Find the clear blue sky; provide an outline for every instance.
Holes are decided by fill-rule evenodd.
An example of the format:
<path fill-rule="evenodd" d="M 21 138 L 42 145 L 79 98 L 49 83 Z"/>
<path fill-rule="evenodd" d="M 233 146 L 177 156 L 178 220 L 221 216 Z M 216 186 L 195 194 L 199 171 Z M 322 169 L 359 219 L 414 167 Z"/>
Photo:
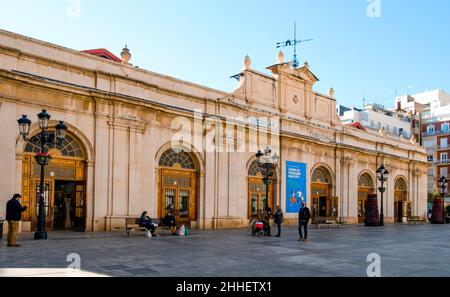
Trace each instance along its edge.
<path fill-rule="evenodd" d="M 314 42 L 306 43 L 300 48 L 300 61 L 308 60 L 312 71 L 321 79 L 315 90 L 326 93 L 331 84 L 335 89 L 338 102 L 346 105 L 361 106 L 363 96 L 370 102 L 375 102 L 391 106 L 396 94 L 412 93 L 439 88 L 450 91 L 450 0 L 381 0 L 381 18 L 369 18 L 366 10 L 370 3 L 365 0 L 272 0 L 126 0 L 81 0 L 81 13 L 79 17 L 71 17 L 66 12 L 70 0 L 0 0 L 0 28 L 79 50 L 103 47 L 118 55 L 125 44 L 131 49 L 133 56 L 132 63 L 146 69 L 226 91 L 232 91 L 237 83 L 228 76 L 238 73 L 242 66 L 243 57 L 248 53 L 253 60 L 253 68 L 262 71 L 276 62 L 276 42 L 285 40 L 293 35 L 293 22 L 298 24 L 299 38 L 314 38 Z M 286 58 L 291 57 L 293 51 L 285 50 Z"/>

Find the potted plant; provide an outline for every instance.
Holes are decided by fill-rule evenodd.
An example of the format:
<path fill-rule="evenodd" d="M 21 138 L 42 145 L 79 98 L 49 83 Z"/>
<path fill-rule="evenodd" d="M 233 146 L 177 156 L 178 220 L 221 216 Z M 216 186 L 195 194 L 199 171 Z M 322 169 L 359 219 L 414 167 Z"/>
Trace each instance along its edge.
<path fill-rule="evenodd" d="M 37 153 L 34 158 L 35 158 L 36 162 L 40 165 L 48 165 L 51 159 L 51 155 L 47 153 Z"/>

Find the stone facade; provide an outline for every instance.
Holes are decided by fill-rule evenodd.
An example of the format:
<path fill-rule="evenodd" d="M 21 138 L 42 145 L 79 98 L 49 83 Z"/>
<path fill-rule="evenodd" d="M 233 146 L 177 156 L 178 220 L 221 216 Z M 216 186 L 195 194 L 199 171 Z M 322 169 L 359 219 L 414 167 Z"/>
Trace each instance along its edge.
<path fill-rule="evenodd" d="M 193 165 L 187 169 L 175 161 L 174 167 L 180 175 L 189 173 L 195 180 L 186 190 L 174 189 L 178 198 L 189 197 L 188 212 L 194 216 L 190 221 L 192 227 L 201 229 L 239 227 L 249 226 L 249 172 L 256 151 L 249 144 L 243 152 L 209 151 L 202 141 L 205 136 L 208 142 L 208 131 L 221 125 L 235 143 L 252 143 L 251 136 L 252 125 L 238 120 L 253 117 L 275 119 L 280 128 L 279 132 L 268 136 L 268 143 L 259 142 L 255 147 L 262 150 L 269 143 L 281 156 L 273 191 L 274 203 L 286 209 L 285 161 L 306 162 L 308 170 L 307 182 L 309 187 L 312 173 L 320 167 L 330 174 L 329 196 L 339 200 L 339 216 L 349 223 L 358 223 L 358 185 L 361 175 L 365 174 L 371 177 L 376 188 L 376 168 L 384 163 L 390 170 L 385 201 L 386 222 L 394 222 L 395 183 L 399 178 L 406 183 L 405 199 L 410 205 L 411 215 L 425 216 L 427 197 L 427 156 L 425 150 L 415 143 L 386 135 L 343 127 L 336 114 L 336 102 L 332 88 L 327 96 L 312 90 L 318 79 L 309 69 L 309 64 L 295 70 L 279 58 L 278 63 L 268 68 L 272 76 L 251 69 L 251 60 L 246 58 L 238 87 L 231 94 L 137 68 L 129 64 L 112 61 L 0 30 L 0 117 L 2 121 L 0 144 L 3 164 L 0 168 L 0 216 L 4 216 L 6 202 L 13 193 L 25 191 L 24 204 L 35 204 L 33 189 L 34 176 L 33 165 L 27 167 L 24 160 L 31 155 L 25 151 L 27 143 L 18 136 L 17 119 L 24 113 L 34 122 L 31 128 L 32 136 L 38 132 L 36 116 L 44 107 L 52 116 L 52 126 L 62 119 L 68 126 L 70 135 L 79 144 L 83 157 L 61 159 L 68 167 L 73 160 L 83 168 L 73 179 L 83 183 L 85 231 L 113 230 L 124 225 L 124 218 L 139 216 L 143 210 L 148 210 L 151 217 L 162 217 L 161 204 L 172 196 L 171 189 L 161 187 L 170 179 L 162 173 L 161 158 L 170 149 L 173 138 L 180 133 L 180 125 L 198 127 L 182 145 Z M 226 130 L 222 124 L 216 124 L 219 118 L 225 121 L 231 118 L 244 133 L 238 134 L 238 129 Z M 33 228 L 33 213 L 28 213 L 22 225 L 22 230 L 28 231 Z M 50 173 L 48 179 L 53 191 L 57 183 Z M 286 222 L 294 224 L 297 215 L 289 214 Z"/>

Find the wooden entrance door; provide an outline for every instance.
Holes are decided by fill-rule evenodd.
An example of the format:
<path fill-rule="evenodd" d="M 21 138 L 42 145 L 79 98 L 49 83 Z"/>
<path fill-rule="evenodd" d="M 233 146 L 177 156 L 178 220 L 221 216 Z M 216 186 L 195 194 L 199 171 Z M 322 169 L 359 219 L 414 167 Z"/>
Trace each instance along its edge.
<path fill-rule="evenodd" d="M 323 183 L 312 183 L 311 187 L 312 199 L 312 217 L 324 217 L 331 216 L 332 209 L 337 208 L 332 201 L 330 193 L 330 185 Z"/>
<path fill-rule="evenodd" d="M 190 227 L 192 221 L 196 221 L 197 213 L 196 187 L 197 183 L 195 171 L 187 170 L 161 169 L 160 182 L 159 216 L 162 220 L 166 216 L 169 210 L 173 210 L 178 226 L 184 225 Z"/>
<path fill-rule="evenodd" d="M 254 217 L 261 221 L 263 218 L 263 212 L 265 211 L 266 201 L 266 186 L 263 182 L 262 178 L 256 177 L 250 177 L 248 180 L 249 185 L 248 194 L 248 217 L 251 221 Z M 273 211 L 274 209 L 273 186 L 273 182 L 269 187 L 269 206 Z"/>
<path fill-rule="evenodd" d="M 405 191 L 395 191 L 394 196 L 394 221 L 398 223 L 403 223 L 407 221 L 412 215 L 412 205 L 410 201 L 407 201 L 407 192 Z"/>
<path fill-rule="evenodd" d="M 62 205 L 58 205 L 59 209 L 55 209 L 55 194 L 57 181 L 62 181 L 70 183 L 86 182 L 85 161 L 85 151 L 80 141 L 73 135 L 69 132 L 66 137 L 62 142 L 55 145 L 46 146 L 46 150 L 53 157 L 45 168 L 46 196 L 46 219 L 47 230 L 52 230 L 54 226 L 55 211 L 57 215 Z M 38 202 L 36 198 L 39 186 L 41 166 L 37 164 L 34 158 L 35 154 L 41 152 L 41 147 L 35 143 L 39 143 L 39 138 L 37 134 L 25 146 L 22 165 L 22 191 L 24 194 L 23 204 L 29 208 L 23 215 L 23 222 L 31 222 L 31 227 L 32 231 L 36 230 L 37 214 L 38 208 L 37 206 Z M 83 187 L 83 191 L 79 191 L 78 197 L 85 196 L 85 190 Z M 50 129 L 48 132 L 55 135 L 56 131 Z M 82 205 L 85 209 L 86 204 Z"/>
<path fill-rule="evenodd" d="M 368 187 L 358 187 L 358 223 L 364 223 L 365 219 L 366 202 L 367 202 L 368 195 L 373 193 L 373 189 Z"/>
<path fill-rule="evenodd" d="M 86 229 L 86 188 L 85 182 L 77 182 L 75 185 L 75 196 L 73 216 L 73 228 L 76 230 L 81 231 L 85 231 Z"/>
<path fill-rule="evenodd" d="M 190 226 L 191 222 L 189 215 L 189 209 L 191 197 L 191 189 L 163 188 L 164 198 L 164 208 L 165 212 L 162 218 L 170 211 L 168 210 L 173 210 L 174 215 L 176 219 L 177 224 L 181 226 L 181 225 Z"/>
<path fill-rule="evenodd" d="M 45 180 L 44 187 L 44 200 L 45 222 L 45 226 L 46 230 L 53 230 L 53 225 L 54 215 L 53 211 L 54 201 L 54 181 L 49 180 Z M 33 191 L 31 197 L 31 207 L 30 211 L 33 215 L 32 216 L 32 230 L 37 230 L 37 224 L 39 212 L 39 205 L 40 181 L 35 178 L 32 182 L 32 187 Z"/>

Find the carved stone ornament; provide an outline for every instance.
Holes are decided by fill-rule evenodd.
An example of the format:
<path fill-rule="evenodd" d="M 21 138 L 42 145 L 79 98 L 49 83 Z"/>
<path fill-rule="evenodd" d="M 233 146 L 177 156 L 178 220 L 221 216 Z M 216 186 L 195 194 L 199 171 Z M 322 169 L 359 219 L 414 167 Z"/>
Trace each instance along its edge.
<path fill-rule="evenodd" d="M 352 135 L 351 130 L 346 126 L 341 127 L 343 128 L 343 133 L 348 135 Z"/>

